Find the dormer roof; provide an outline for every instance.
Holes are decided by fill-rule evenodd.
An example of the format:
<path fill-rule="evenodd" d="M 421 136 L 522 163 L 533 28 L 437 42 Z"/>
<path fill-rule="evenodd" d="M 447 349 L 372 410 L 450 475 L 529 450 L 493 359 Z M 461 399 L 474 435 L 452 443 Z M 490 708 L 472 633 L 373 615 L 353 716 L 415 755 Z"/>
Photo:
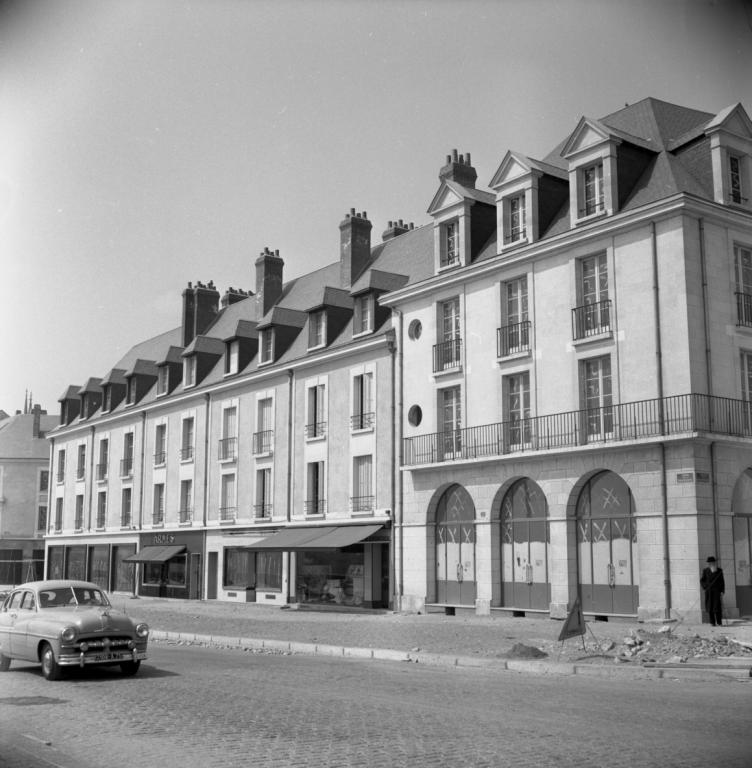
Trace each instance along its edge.
<path fill-rule="evenodd" d="M 371 269 L 366 272 L 353 286 L 350 295 L 355 296 L 372 291 L 389 292 L 387 291 L 396 290 L 404 286 L 409 280 L 408 276 L 390 272 L 386 272 L 381 270 Z"/>
<path fill-rule="evenodd" d="M 223 341 L 217 338 L 204 335 L 197 335 L 181 354 L 183 358 L 196 354 L 200 354 L 223 355 L 225 350 Z"/>
<path fill-rule="evenodd" d="M 78 399 L 81 388 L 75 385 L 69 385 L 63 393 L 58 399 L 58 402 L 62 402 L 71 399 Z"/>
<path fill-rule="evenodd" d="M 92 377 L 87 380 L 86 384 L 78 391 L 78 395 L 83 395 L 89 393 L 102 393 L 102 379 Z"/>
<path fill-rule="evenodd" d="M 101 385 L 102 387 L 113 384 L 126 385 L 125 374 L 125 370 L 121 368 L 113 368 L 101 381 Z"/>
<path fill-rule="evenodd" d="M 234 330 L 227 336 L 222 339 L 226 342 L 236 339 L 258 339 L 258 324 L 254 321 L 239 319 L 236 324 Z"/>
<path fill-rule="evenodd" d="M 125 373 L 126 378 L 135 375 L 143 375 L 157 377 L 157 368 L 156 364 L 153 360 L 137 359 Z"/>
<path fill-rule="evenodd" d="M 182 357 L 183 349 L 184 348 L 172 345 L 168 349 L 163 358 L 157 361 L 157 365 L 171 364 L 177 364 L 182 362 Z"/>
<path fill-rule="evenodd" d="M 466 200 L 470 200 L 485 203 L 491 205 L 495 205 L 495 199 L 492 193 L 474 188 L 465 187 L 454 181 L 443 179 L 427 210 L 427 214 L 431 215 L 446 208 Z"/>
<path fill-rule="evenodd" d="M 258 325 L 259 330 L 275 326 L 283 326 L 302 329 L 307 321 L 307 312 L 286 308 L 285 307 L 275 306 L 262 320 Z"/>
<path fill-rule="evenodd" d="M 319 299 L 314 301 L 314 304 L 307 308 L 307 312 L 315 311 L 322 308 L 331 307 L 346 309 L 353 309 L 353 302 L 350 293 L 346 290 L 329 286 L 325 286 Z"/>
<path fill-rule="evenodd" d="M 498 188 L 507 182 L 527 175 L 536 172 L 564 180 L 568 179 L 567 174 L 563 169 L 542 161 L 535 160 L 521 153 L 508 150 L 489 184 L 493 188 Z"/>

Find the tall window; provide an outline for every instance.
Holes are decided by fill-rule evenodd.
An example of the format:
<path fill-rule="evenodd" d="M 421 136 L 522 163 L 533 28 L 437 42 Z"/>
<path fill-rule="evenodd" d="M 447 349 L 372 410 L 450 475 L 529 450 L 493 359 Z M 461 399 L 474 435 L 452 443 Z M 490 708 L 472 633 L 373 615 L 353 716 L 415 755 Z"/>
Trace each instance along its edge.
<path fill-rule="evenodd" d="M 236 506 L 236 482 L 235 473 L 223 474 L 221 478 L 220 521 L 235 521 L 237 509 Z"/>
<path fill-rule="evenodd" d="M 373 330 L 372 304 L 373 298 L 370 294 L 363 294 L 356 297 L 354 303 L 354 321 L 353 334 L 358 334 L 365 333 Z"/>
<path fill-rule="evenodd" d="M 324 436 L 326 431 L 325 388 L 325 384 L 318 384 L 308 388 L 308 397 L 307 408 L 308 412 L 306 428 L 306 438 L 315 438 Z"/>
<path fill-rule="evenodd" d="M 271 363 L 273 360 L 273 351 L 274 333 L 272 328 L 266 328 L 261 331 L 260 346 L 260 364 Z"/>
<path fill-rule="evenodd" d="M 63 498 L 56 498 L 55 519 L 55 532 L 59 532 L 62 531 L 63 515 L 63 505 L 64 501 Z"/>
<path fill-rule="evenodd" d="M 107 498 L 107 492 L 102 491 L 97 494 L 97 509 L 96 528 L 101 529 L 105 528 L 106 524 Z"/>
<path fill-rule="evenodd" d="M 39 474 L 39 484 L 38 489 L 40 493 L 47 492 L 49 487 L 49 470 L 41 470 Z"/>
<path fill-rule="evenodd" d="M 236 458 L 237 444 L 237 409 L 234 405 L 223 409 L 222 414 L 222 435 L 219 446 L 219 460 L 233 460 Z"/>
<path fill-rule="evenodd" d="M 192 461 L 194 453 L 194 417 L 187 417 L 182 420 L 181 447 L 181 453 L 180 455 L 181 461 Z"/>
<path fill-rule="evenodd" d="M 184 387 L 188 387 L 195 386 L 196 382 L 196 378 L 197 360 L 195 355 L 190 355 L 184 359 L 184 374 L 183 381 Z"/>
<path fill-rule="evenodd" d="M 438 421 L 443 442 L 443 451 L 445 455 L 452 456 L 458 453 L 461 449 L 461 427 L 462 423 L 461 390 L 459 386 L 440 389 L 438 393 L 439 401 L 439 417 Z"/>
<path fill-rule="evenodd" d="M 500 329 L 498 342 L 498 356 L 502 357 L 530 349 L 530 324 L 528 320 L 528 298 L 527 275 L 509 281 L 503 284 L 503 321 Z"/>
<path fill-rule="evenodd" d="M 374 510 L 374 499 L 372 473 L 372 455 L 354 456 L 353 463 L 353 496 L 351 500 L 351 510 L 354 512 L 369 512 Z"/>
<path fill-rule="evenodd" d="M 306 514 L 311 515 L 324 514 L 325 510 L 325 493 L 324 462 L 309 462 L 307 466 L 307 486 L 305 508 Z"/>
<path fill-rule="evenodd" d="M 108 385 L 104 387 L 103 396 L 103 412 L 109 412 L 112 407 L 112 386 Z"/>
<path fill-rule="evenodd" d="M 587 167 L 582 170 L 582 209 L 579 214 L 582 216 L 589 216 L 604 210 L 603 169 L 602 162 L 594 165 Z"/>
<path fill-rule="evenodd" d="M 734 155 L 729 155 L 728 159 L 729 181 L 730 199 L 732 203 L 740 204 L 744 201 L 743 194 L 741 172 L 741 161 L 739 157 Z"/>
<path fill-rule="evenodd" d="M 167 424 L 157 424 L 155 430 L 155 442 L 154 465 L 163 465 L 166 460 L 166 438 Z"/>
<path fill-rule="evenodd" d="M 46 532 L 47 526 L 47 513 L 48 509 L 47 506 L 40 505 L 38 506 L 37 521 L 37 525 L 36 530 L 40 532 Z"/>
<path fill-rule="evenodd" d="M 109 439 L 104 438 L 99 441 L 99 455 L 97 467 L 97 479 L 101 481 L 106 479 L 108 475 L 109 445 Z"/>
<path fill-rule="evenodd" d="M 516 242 L 525 239 L 526 235 L 525 216 L 525 197 L 524 193 L 508 199 L 508 231 L 506 239 L 507 242 Z"/>
<path fill-rule="evenodd" d="M 319 347 L 325 345 L 325 338 L 326 316 L 323 310 L 312 312 L 309 316 L 309 337 L 308 348 L 310 349 Z"/>
<path fill-rule="evenodd" d="M 236 339 L 226 343 L 225 366 L 225 374 L 233 374 L 238 372 L 239 368 L 239 341 Z"/>
<path fill-rule="evenodd" d="M 257 430 L 254 434 L 253 439 L 253 453 L 257 455 L 272 452 L 273 448 L 273 402 L 272 398 L 264 398 L 257 401 Z"/>
<path fill-rule="evenodd" d="M 373 384 L 373 374 L 370 372 L 358 375 L 353 378 L 353 412 L 351 425 L 353 430 L 371 429 L 374 425 Z"/>
<path fill-rule="evenodd" d="M 78 446 L 77 453 L 77 467 L 76 476 L 78 480 L 84 479 L 85 475 L 86 447 L 84 443 Z"/>
<path fill-rule="evenodd" d="M 74 528 L 78 531 L 83 529 L 84 523 L 84 496 L 81 494 L 77 494 L 75 500 L 75 513 Z"/>
<path fill-rule="evenodd" d="M 442 227 L 443 240 L 440 257 L 440 266 L 443 267 L 458 264 L 460 259 L 459 246 L 459 227 L 457 221 L 453 221 L 446 224 Z"/>
<path fill-rule="evenodd" d="M 613 419 L 611 369 L 610 356 L 605 356 L 581 361 L 581 380 L 583 404 L 587 428 L 587 435 L 595 439 L 603 439 L 613 433 Z"/>
<path fill-rule="evenodd" d="M 256 483 L 254 513 L 256 519 L 270 518 L 272 513 L 272 497 L 271 474 L 271 468 L 267 467 L 256 470 Z"/>
<path fill-rule="evenodd" d="M 180 493 L 180 502 L 179 519 L 181 523 L 191 522 L 193 513 L 193 482 L 191 479 L 181 480 Z"/>
<path fill-rule="evenodd" d="M 65 450 L 63 449 L 58 452 L 57 473 L 57 482 L 62 483 L 65 478 Z"/>
<path fill-rule="evenodd" d="M 152 524 L 156 525 L 164 524 L 165 500 L 165 487 L 164 483 L 158 483 L 154 485 L 153 510 Z"/>
<path fill-rule="evenodd" d="M 752 326 L 752 249 L 735 244 L 734 248 L 736 275 L 737 324 L 743 326 Z"/>
<path fill-rule="evenodd" d="M 510 445 L 520 446 L 530 442 L 531 429 L 530 416 L 530 396 L 529 373 L 527 371 L 505 377 L 503 389 L 504 399 L 504 420 L 506 424 L 506 437 Z"/>
<path fill-rule="evenodd" d="M 580 280 L 579 288 L 581 305 L 574 309 L 573 313 L 574 333 L 574 338 L 579 339 L 608 331 L 611 326 L 607 258 L 605 253 L 584 258 L 579 262 Z"/>
<path fill-rule="evenodd" d="M 169 385 L 169 368 L 166 364 L 158 368 L 157 393 L 158 396 L 164 395 L 168 393 Z"/>
<path fill-rule="evenodd" d="M 439 335 L 438 342 L 435 348 L 434 371 L 436 372 L 458 366 L 460 362 L 461 343 L 460 326 L 460 308 L 459 297 L 454 297 L 438 304 L 438 315 Z"/>
<path fill-rule="evenodd" d="M 122 490 L 121 503 L 121 527 L 126 528 L 131 527 L 132 513 L 132 488 L 125 488 Z"/>
<path fill-rule="evenodd" d="M 134 440 L 134 432 L 128 432 L 124 434 L 123 458 L 121 462 L 121 476 L 126 477 L 131 476 L 133 472 Z"/>

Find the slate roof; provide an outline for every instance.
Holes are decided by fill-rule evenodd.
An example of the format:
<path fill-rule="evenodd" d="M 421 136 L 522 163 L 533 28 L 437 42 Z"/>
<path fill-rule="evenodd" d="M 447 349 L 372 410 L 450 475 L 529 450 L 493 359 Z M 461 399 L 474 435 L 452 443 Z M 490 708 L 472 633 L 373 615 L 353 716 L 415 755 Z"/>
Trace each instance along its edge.
<path fill-rule="evenodd" d="M 49 460 L 49 444 L 45 437 L 37 438 L 32 438 L 34 414 L 16 414 L 0 421 L 0 459 L 28 459 Z M 40 428 L 45 434 L 59 425 L 59 417 L 55 415 L 40 415 Z"/>

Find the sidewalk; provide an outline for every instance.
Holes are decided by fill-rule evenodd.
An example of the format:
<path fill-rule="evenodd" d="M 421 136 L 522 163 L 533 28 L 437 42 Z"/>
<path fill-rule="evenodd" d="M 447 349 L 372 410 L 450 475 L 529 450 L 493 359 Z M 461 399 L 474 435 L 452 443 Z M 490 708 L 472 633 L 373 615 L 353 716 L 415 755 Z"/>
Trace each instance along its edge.
<path fill-rule="evenodd" d="M 257 604 L 112 596 L 116 607 L 149 624 L 153 641 L 209 644 L 269 652 L 369 658 L 450 666 L 463 666 L 557 675 L 583 674 L 638 678 L 719 678 L 752 680 L 752 621 L 732 620 L 728 626 L 690 625 L 679 622 L 650 624 L 631 621 L 587 622 L 587 635 L 558 642 L 563 622 L 543 617 L 513 617 L 505 613 L 486 617 L 471 615 L 446 616 L 442 613 L 412 615 L 387 612 L 357 612 L 270 607 Z"/>

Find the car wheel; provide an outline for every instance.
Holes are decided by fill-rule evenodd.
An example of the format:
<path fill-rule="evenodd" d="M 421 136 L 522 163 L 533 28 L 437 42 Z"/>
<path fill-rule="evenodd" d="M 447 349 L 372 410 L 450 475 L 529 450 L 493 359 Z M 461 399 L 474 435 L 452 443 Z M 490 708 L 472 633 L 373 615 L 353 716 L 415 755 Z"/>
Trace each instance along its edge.
<path fill-rule="evenodd" d="M 129 661 L 120 663 L 121 669 L 123 674 L 129 676 L 135 675 L 138 671 L 140 666 L 140 659 L 135 661 Z"/>
<path fill-rule="evenodd" d="M 51 681 L 58 680 L 62 677 L 62 670 L 56 661 L 53 649 L 49 644 L 45 644 L 42 649 L 41 656 L 42 673 L 45 678 L 46 679 Z"/>
<path fill-rule="evenodd" d="M 7 656 L 0 652 L 0 672 L 5 672 L 9 670 L 11 662 L 11 658 Z"/>

